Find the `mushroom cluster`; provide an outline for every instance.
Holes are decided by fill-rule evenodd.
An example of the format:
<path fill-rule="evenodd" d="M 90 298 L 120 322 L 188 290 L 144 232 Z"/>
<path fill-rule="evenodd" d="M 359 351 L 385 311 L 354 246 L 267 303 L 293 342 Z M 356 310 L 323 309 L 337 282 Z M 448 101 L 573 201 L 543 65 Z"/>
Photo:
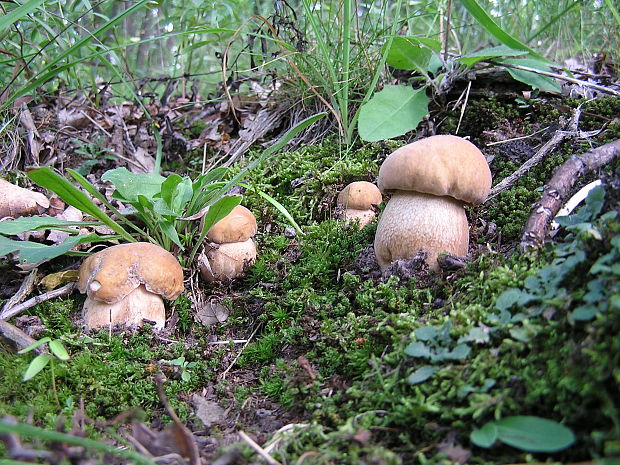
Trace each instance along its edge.
<path fill-rule="evenodd" d="M 359 222 L 360 229 L 373 221 L 376 215 L 374 208 L 382 202 L 382 195 L 376 185 L 366 181 L 357 181 L 349 184 L 340 192 L 337 198 L 337 206 L 342 210 L 341 214 L 346 226 L 354 222 Z"/>
<path fill-rule="evenodd" d="M 387 157 L 380 168 L 378 184 L 380 191 L 393 194 L 379 220 L 374 243 L 375 253 L 380 267 L 384 269 L 397 260 L 411 258 L 422 249 L 427 252 L 426 261 L 431 269 L 439 270 L 438 254 L 445 252 L 458 256 L 468 255 L 469 231 L 464 204 L 480 204 L 487 198 L 491 185 L 491 172 L 484 156 L 471 142 L 459 137 L 448 135 L 438 135 L 416 141 L 397 150 Z"/>
<path fill-rule="evenodd" d="M 206 256 L 201 257 L 199 265 L 202 277 L 209 282 L 229 280 L 240 276 L 246 268 L 254 262 L 257 255 L 256 246 L 252 238 L 257 233 L 257 222 L 251 211 L 238 204 L 229 214 L 210 228 L 205 238 L 210 242 L 207 246 Z"/>
<path fill-rule="evenodd" d="M 164 249 L 154 244 L 143 242 L 137 242 L 113 246 L 96 253 L 85 259 L 80 268 L 77 285 L 79 292 L 87 294 L 83 309 L 83 320 L 88 330 L 110 325 L 123 324 L 129 326 L 139 326 L 146 320 L 153 322 L 155 327 L 162 328 L 165 322 L 165 311 L 162 297 L 173 301 L 184 289 L 182 268 L 174 256 Z"/>

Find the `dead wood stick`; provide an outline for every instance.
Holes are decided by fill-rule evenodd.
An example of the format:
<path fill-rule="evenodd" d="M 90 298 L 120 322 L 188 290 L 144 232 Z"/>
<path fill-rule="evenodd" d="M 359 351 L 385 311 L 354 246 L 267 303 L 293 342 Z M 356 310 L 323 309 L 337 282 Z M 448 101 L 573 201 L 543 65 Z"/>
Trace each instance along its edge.
<path fill-rule="evenodd" d="M 521 241 L 521 250 L 526 250 L 540 247 L 543 243 L 548 231 L 550 223 L 561 207 L 565 198 L 569 195 L 574 184 L 581 176 L 598 169 L 611 162 L 616 158 L 620 158 L 620 139 L 582 154 L 572 156 L 563 164 L 556 169 L 551 179 L 544 187 L 541 199 L 535 204 L 523 230 Z"/>
<path fill-rule="evenodd" d="M 68 295 L 71 294 L 76 284 L 72 282 L 64 286 L 34 297 L 22 303 L 9 308 L 4 309 L 0 314 L 0 320 L 7 320 L 27 309 L 45 301 L 64 295 Z"/>
<path fill-rule="evenodd" d="M 31 272 L 23 281 L 18 291 L 4 304 L 2 309 L 2 313 L 8 309 L 13 307 L 23 301 L 32 291 L 35 285 L 37 278 L 38 268 L 34 268 Z"/>
<path fill-rule="evenodd" d="M 3 320 L 0 320 L 0 338 L 5 339 L 12 342 L 17 346 L 18 350 L 24 349 L 37 342 L 20 329 L 9 323 Z"/>
<path fill-rule="evenodd" d="M 514 172 L 492 188 L 485 202 L 495 197 L 504 190 L 509 188 L 519 179 L 533 167 L 545 158 L 547 154 L 557 147 L 563 140 L 576 134 L 578 122 L 581 112 L 580 106 L 574 110 L 570 121 L 562 125 L 562 129 L 556 130 L 551 139 L 544 144 L 533 156 L 524 163 Z"/>

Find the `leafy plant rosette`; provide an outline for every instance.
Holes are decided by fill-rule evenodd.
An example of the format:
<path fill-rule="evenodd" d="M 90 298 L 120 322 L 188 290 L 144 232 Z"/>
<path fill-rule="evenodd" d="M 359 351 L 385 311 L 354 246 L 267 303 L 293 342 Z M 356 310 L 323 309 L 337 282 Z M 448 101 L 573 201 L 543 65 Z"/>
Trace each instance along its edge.
<path fill-rule="evenodd" d="M 57 194 L 64 202 L 78 209 L 95 220 L 90 222 L 70 222 L 51 217 L 35 216 L 0 222 L 0 256 L 17 253 L 21 263 L 37 263 L 70 253 L 75 246 L 82 243 L 115 240 L 135 242 L 137 238 L 158 244 L 167 250 L 191 248 L 189 259 L 190 264 L 211 226 L 224 217 L 241 201 L 241 196 L 227 194 L 234 185 L 244 185 L 241 181 L 245 174 L 282 148 L 300 132 L 306 129 L 326 114 L 320 113 L 305 119 L 289 130 L 275 143 L 231 178 L 225 181 L 228 170 L 224 168 L 216 168 L 194 180 L 174 174 L 165 177 L 155 173 L 143 174 L 132 173 L 125 168 L 116 168 L 105 173 L 101 178 L 115 186 L 113 198 L 131 207 L 122 213 L 83 176 L 75 170 L 66 171 L 85 192 L 74 186 L 71 182 L 48 167 L 39 168 L 28 172 L 28 177 L 41 186 Z M 48 245 L 32 241 L 19 241 L 7 237 L 25 232 L 54 229 L 68 232 L 70 236 L 59 245 Z M 103 236 L 94 233 L 81 235 L 71 226 L 92 226 L 105 225 L 116 234 Z M 262 197 L 269 201 L 301 232 L 298 226 L 284 207 L 265 193 L 259 192 Z M 99 208 L 92 199 L 96 200 L 105 207 L 106 211 Z M 195 221 L 203 217 L 202 223 Z"/>

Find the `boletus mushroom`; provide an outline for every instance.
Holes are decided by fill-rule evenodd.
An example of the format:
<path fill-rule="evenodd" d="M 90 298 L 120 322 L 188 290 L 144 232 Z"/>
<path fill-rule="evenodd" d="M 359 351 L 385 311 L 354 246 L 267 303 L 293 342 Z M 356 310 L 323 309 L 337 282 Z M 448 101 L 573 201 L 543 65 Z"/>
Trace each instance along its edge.
<path fill-rule="evenodd" d="M 382 195 L 377 186 L 367 181 L 357 181 L 349 184 L 340 192 L 337 198 L 337 205 L 341 211 L 342 218 L 345 222 L 345 226 L 357 221 L 361 228 L 372 222 L 376 216 L 374 208 L 382 202 Z"/>
<path fill-rule="evenodd" d="M 379 220 L 374 243 L 375 253 L 380 267 L 384 269 L 397 260 L 411 258 L 422 249 L 427 252 L 426 261 L 431 269 L 439 271 L 438 254 L 444 252 L 458 256 L 467 256 L 470 232 L 463 204 L 480 204 L 487 198 L 491 185 L 491 172 L 484 156 L 471 142 L 459 137 L 450 135 L 438 135 L 416 141 L 397 150 L 388 156 L 380 168 L 378 180 L 379 189 L 385 193 L 393 193 Z"/>
<path fill-rule="evenodd" d="M 44 195 L 15 185 L 3 179 L 0 179 L 0 218 L 10 217 L 14 218 L 39 214 L 48 209 L 50 205 L 48 198 Z"/>
<path fill-rule="evenodd" d="M 162 297 L 173 301 L 184 290 L 182 269 L 175 256 L 157 245 L 144 242 L 137 242 L 113 246 L 96 253 L 85 259 L 79 270 L 77 286 L 79 291 L 87 294 L 83 309 L 83 319 L 88 330 L 111 325 L 122 324 L 128 326 L 139 326 L 146 320 L 153 322 L 155 327 L 162 328 L 165 322 L 165 311 Z"/>
<path fill-rule="evenodd" d="M 242 275 L 244 270 L 255 261 L 257 254 L 255 243 L 252 238 L 257 233 L 257 222 L 251 211 L 238 204 L 228 215 L 211 227 L 207 234 L 206 238 L 209 242 L 206 247 L 206 254 L 199 259 L 199 265 L 202 277 L 209 282 L 221 281 L 233 279 Z"/>

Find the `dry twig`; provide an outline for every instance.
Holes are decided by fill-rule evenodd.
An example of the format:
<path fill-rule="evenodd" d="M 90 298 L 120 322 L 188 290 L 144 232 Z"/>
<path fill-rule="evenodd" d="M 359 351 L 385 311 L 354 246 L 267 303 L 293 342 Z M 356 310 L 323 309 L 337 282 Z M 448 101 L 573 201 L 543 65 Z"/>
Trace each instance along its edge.
<path fill-rule="evenodd" d="M 4 308 L 0 314 L 0 320 L 7 320 L 29 308 L 48 300 L 61 296 L 71 294 L 76 284 L 72 282 L 64 286 L 34 297 L 22 303 L 9 308 Z"/>
<path fill-rule="evenodd" d="M 562 165 L 557 168 L 549 182 L 545 185 L 541 199 L 533 207 L 532 212 L 525 225 L 521 240 L 521 249 L 526 250 L 540 247 L 543 243 L 548 231 L 550 223 L 560 209 L 564 199 L 568 196 L 575 182 L 582 176 L 606 165 L 615 159 L 620 157 L 620 139 L 582 154 L 572 156 Z"/>
<path fill-rule="evenodd" d="M 281 465 L 281 463 L 272 457 L 259 445 L 254 441 L 243 431 L 239 429 L 238 433 L 241 438 L 253 449 L 270 465 Z"/>
<path fill-rule="evenodd" d="M 20 329 L 5 321 L 0 320 L 0 338 L 8 340 L 12 342 L 16 345 L 19 350 L 21 350 L 37 342 Z"/>

